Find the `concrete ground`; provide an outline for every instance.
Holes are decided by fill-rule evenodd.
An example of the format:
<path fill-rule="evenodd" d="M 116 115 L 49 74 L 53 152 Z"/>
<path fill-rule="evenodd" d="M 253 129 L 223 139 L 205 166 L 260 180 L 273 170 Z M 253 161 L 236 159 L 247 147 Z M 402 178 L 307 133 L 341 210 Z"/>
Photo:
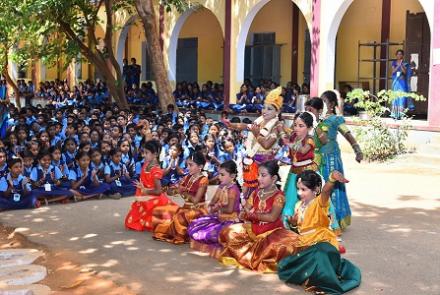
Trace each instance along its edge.
<path fill-rule="evenodd" d="M 75 260 L 85 268 L 96 270 L 102 275 L 121 285 L 127 285 L 137 294 L 281 294 L 304 294 L 303 288 L 284 285 L 276 275 L 261 274 L 225 267 L 213 259 L 191 250 L 187 245 L 177 246 L 152 240 L 150 233 L 127 231 L 124 227 L 124 218 L 133 199 L 127 198 L 119 200 L 97 200 L 65 205 L 54 205 L 37 209 L 0 213 L 0 223 L 15 227 L 32 241 L 46 245 L 51 249 L 63 249 L 76 253 Z M 440 254 L 439 250 L 440 242 L 440 190 L 438 186 L 440 178 L 440 167 L 427 162 L 419 165 L 414 158 L 404 157 L 386 164 L 357 164 L 352 153 L 344 153 L 346 175 L 351 181 L 347 186 L 353 213 L 352 224 L 342 236 L 348 253 L 344 255 L 362 269 L 362 286 L 349 294 L 371 295 L 376 294 L 436 294 L 440 294 Z"/>

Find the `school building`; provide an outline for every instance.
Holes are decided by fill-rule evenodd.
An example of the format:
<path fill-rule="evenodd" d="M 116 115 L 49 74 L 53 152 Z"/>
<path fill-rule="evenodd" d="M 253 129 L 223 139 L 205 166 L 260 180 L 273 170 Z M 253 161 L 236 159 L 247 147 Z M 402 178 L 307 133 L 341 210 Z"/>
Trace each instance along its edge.
<path fill-rule="evenodd" d="M 271 79 L 285 86 L 288 81 L 310 83 L 311 95 L 318 95 L 328 89 L 339 89 L 346 84 L 374 91 L 391 87 L 391 62 L 397 49 L 405 49 L 405 60 L 414 62 L 418 75 L 411 80 L 412 89 L 427 97 L 427 102 L 416 102 L 417 114 L 426 116 L 430 127 L 440 127 L 440 83 L 436 83 L 440 78 L 440 0 L 198 0 L 199 7 L 182 13 L 168 13 L 158 6 L 159 24 L 169 78 L 173 84 L 180 81 L 197 81 L 201 84 L 209 80 L 225 84 L 225 100 L 233 103 L 243 81 L 247 78 L 256 82 L 263 78 Z M 150 80 L 149 61 L 142 25 L 136 15 L 119 14 L 114 17 L 121 29 L 114 33 L 114 48 L 118 61 L 122 66 L 122 59 L 135 57 L 142 68 L 142 80 Z M 65 74 L 56 68 L 49 69 L 37 64 L 26 74 L 38 81 L 69 77 L 73 82 L 97 77 L 97 73 L 89 63 L 78 64 Z M 104 29 L 98 28 L 98 34 L 104 35 Z"/>

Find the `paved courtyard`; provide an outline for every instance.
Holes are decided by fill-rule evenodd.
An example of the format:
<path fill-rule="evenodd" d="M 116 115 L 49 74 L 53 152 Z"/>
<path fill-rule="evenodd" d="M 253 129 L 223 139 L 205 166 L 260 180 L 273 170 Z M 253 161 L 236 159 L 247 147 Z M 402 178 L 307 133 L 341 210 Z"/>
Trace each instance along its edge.
<path fill-rule="evenodd" d="M 74 260 L 86 269 L 92 269 L 120 285 L 127 285 L 134 293 L 143 294 L 304 294 L 302 288 L 288 286 L 279 281 L 276 275 L 266 275 L 224 267 L 215 260 L 193 251 L 187 245 L 175 246 L 152 240 L 151 234 L 124 230 L 124 218 L 133 198 L 117 200 L 98 200 L 65 205 L 55 205 L 34 210 L 26 210 L 0 213 L 0 222 L 15 227 L 32 241 L 45 245 L 54 250 L 66 250 L 73 254 Z M 352 225 L 343 235 L 344 243 L 348 251 L 344 256 L 362 268 L 362 286 L 349 294 L 440 294 L 440 269 L 438 265 L 440 258 L 439 248 L 440 244 L 440 191 L 438 187 L 440 168 L 428 164 L 418 165 L 405 158 L 385 164 L 356 164 L 353 154 L 344 154 L 347 176 L 351 180 L 348 190 L 353 212 Z"/>

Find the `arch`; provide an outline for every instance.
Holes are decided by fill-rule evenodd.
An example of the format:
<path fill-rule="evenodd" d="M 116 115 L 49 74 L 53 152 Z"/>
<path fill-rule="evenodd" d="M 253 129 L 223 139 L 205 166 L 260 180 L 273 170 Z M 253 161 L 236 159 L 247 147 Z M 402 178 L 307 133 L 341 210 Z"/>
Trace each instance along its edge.
<path fill-rule="evenodd" d="M 248 35 L 249 31 L 254 20 L 259 11 L 268 3 L 272 0 L 261 0 L 257 3 L 256 3 L 248 13 L 242 24 L 237 41 L 236 58 L 237 63 L 236 68 L 236 81 L 240 83 L 244 80 L 244 75 L 245 53 L 246 42 Z M 303 11 L 302 7 L 299 4 L 300 0 L 290 0 L 298 7 L 300 11 L 305 17 L 310 12 Z M 311 25 L 310 21 L 306 18 L 306 22 L 310 32 L 311 30 Z"/>
<path fill-rule="evenodd" d="M 332 85 L 335 83 L 335 79 L 334 74 L 335 70 L 336 46 L 336 37 L 339 30 L 340 25 L 344 16 L 348 10 L 350 6 L 355 0 L 343 0 L 342 4 L 339 7 L 336 11 L 334 16 L 329 26 L 326 42 L 327 46 L 325 51 L 326 53 L 325 59 L 328 63 L 324 79 L 327 83 L 333 82 Z M 432 45 L 433 27 L 434 5 L 434 1 L 426 0 L 417 0 L 420 4 L 425 12 L 430 27 L 431 37 L 431 56 L 432 54 Z M 431 67 L 432 65 L 432 57 L 431 59 Z"/>
<path fill-rule="evenodd" d="M 126 21 L 119 35 L 119 36 L 116 49 L 116 59 L 121 68 L 122 68 L 123 62 L 122 64 L 124 53 L 125 47 L 125 43 L 128 35 L 129 29 L 132 24 L 134 24 L 137 19 L 137 15 L 133 15 Z"/>
<path fill-rule="evenodd" d="M 201 8 L 191 8 L 183 12 L 178 18 L 176 22 L 173 27 L 169 40 L 168 53 L 168 77 L 170 81 L 176 81 L 176 76 L 177 54 L 177 49 L 179 36 L 182 29 L 184 25 L 187 20 L 192 14 L 200 9 L 205 9 L 209 11 L 215 18 L 220 27 L 222 34 L 223 39 L 224 37 L 224 31 L 220 24 L 219 20 L 214 12 L 208 8 L 204 6 Z"/>

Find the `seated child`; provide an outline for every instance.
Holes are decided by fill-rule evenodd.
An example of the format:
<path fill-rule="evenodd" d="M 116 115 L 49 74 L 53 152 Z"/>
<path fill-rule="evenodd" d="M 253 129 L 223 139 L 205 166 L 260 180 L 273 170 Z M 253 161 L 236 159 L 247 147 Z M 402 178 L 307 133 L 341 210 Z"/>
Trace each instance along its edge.
<path fill-rule="evenodd" d="M 168 154 L 164 159 L 162 164 L 163 172 L 162 185 L 166 187 L 175 187 L 178 183 L 185 173 L 184 171 L 185 167 L 185 162 L 181 159 L 181 155 L 183 151 L 182 146 L 177 143 L 172 145 L 169 149 Z"/>
<path fill-rule="evenodd" d="M 182 244 L 190 241 L 187 233 L 187 229 L 190 223 L 195 219 L 207 214 L 205 207 L 206 194 L 208 183 L 207 177 L 202 174 L 202 170 L 206 162 L 204 155 L 200 152 L 196 152 L 188 158 L 187 163 L 189 174 L 183 178 L 179 185 L 178 190 L 179 192 L 185 200 L 185 205 L 177 210 L 177 211 L 173 216 L 171 222 L 163 223 L 159 224 L 155 227 L 153 237 L 154 239 L 176 244 Z M 157 207 L 155 211 L 160 209 L 162 207 Z"/>
<path fill-rule="evenodd" d="M 338 249 L 338 244 L 335 233 L 329 228 L 330 222 L 329 215 L 330 197 L 336 182 L 346 183 L 348 182 L 340 172 L 334 170 L 330 175 L 329 180 L 321 190 L 322 180 L 320 175 L 313 171 L 307 170 L 298 175 L 297 187 L 300 200 L 297 204 L 294 215 L 289 220 L 293 230 L 297 232 L 299 237 L 294 246 L 298 251 L 296 255 L 289 256 L 280 261 L 278 265 L 278 272 L 280 279 L 287 282 L 306 286 L 315 290 L 333 294 L 342 294 L 359 286 L 361 278 L 360 270 L 347 260 L 341 258 Z"/>
<path fill-rule="evenodd" d="M 105 178 L 105 182 L 110 185 L 110 189 L 108 192 L 110 198 L 118 199 L 124 196 L 130 196 L 135 194 L 136 187 L 133 184 L 128 171 L 125 165 L 121 162 L 122 152 L 118 149 L 114 149 L 109 152 L 110 159 L 105 167 L 104 172 Z"/>
<path fill-rule="evenodd" d="M 30 178 L 35 189 L 32 192 L 36 198 L 40 198 L 44 199 L 46 203 L 63 200 L 66 200 L 73 197 L 73 193 L 68 190 L 61 187 L 61 182 L 62 174 L 58 167 L 53 166 L 51 163 L 52 158 L 49 151 L 41 151 L 38 157 L 39 164 L 33 168 L 31 173 Z"/>
<path fill-rule="evenodd" d="M 188 233 L 191 238 L 191 248 L 203 251 L 208 251 L 211 255 L 216 256 L 217 252 L 221 247 L 218 241 L 219 233 L 223 228 L 236 222 L 238 222 L 238 216 L 240 209 L 240 190 L 235 180 L 237 173 L 237 166 L 235 162 L 230 159 L 219 166 L 219 176 L 220 184 L 213 198 L 208 206 L 209 215 L 201 217 L 193 221 L 188 228 Z"/>
<path fill-rule="evenodd" d="M 8 163 L 9 171 L 10 172 L 0 179 L 0 211 L 6 210 L 23 209 L 38 207 L 39 205 L 34 197 L 31 192 L 31 186 L 28 179 L 22 175 L 23 170 L 22 161 L 20 158 L 12 158 Z"/>
<path fill-rule="evenodd" d="M 144 163 L 140 175 L 140 180 L 136 182 L 136 200 L 131 204 L 131 209 L 127 215 L 125 221 L 126 228 L 139 231 L 149 231 L 153 230 L 153 211 L 155 207 L 167 205 L 170 201 L 162 191 L 161 180 L 163 173 L 159 166 L 158 161 L 160 146 L 159 141 L 151 140 L 143 144 L 142 152 L 144 159 Z"/>
<path fill-rule="evenodd" d="M 94 169 L 90 167 L 90 162 L 91 162 L 89 154 L 85 152 L 79 152 L 76 156 L 76 168 L 71 169 L 68 177 L 71 184 L 71 189 L 70 191 L 74 194 L 75 200 L 82 200 L 98 196 L 100 196 L 110 190 L 110 184 L 100 182 L 98 176 L 98 170 Z"/>

